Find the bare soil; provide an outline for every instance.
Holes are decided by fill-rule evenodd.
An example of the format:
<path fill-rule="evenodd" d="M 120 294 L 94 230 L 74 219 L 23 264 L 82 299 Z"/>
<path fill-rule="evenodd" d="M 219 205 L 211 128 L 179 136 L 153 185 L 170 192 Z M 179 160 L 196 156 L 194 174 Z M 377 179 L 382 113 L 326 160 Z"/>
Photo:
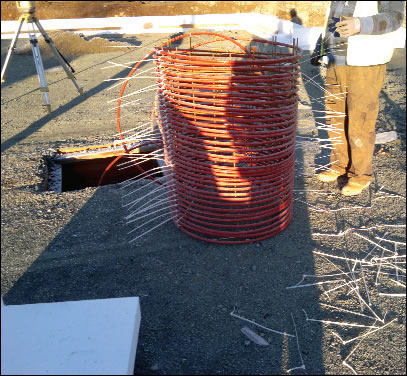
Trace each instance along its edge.
<path fill-rule="evenodd" d="M 405 257 L 406 138 L 405 133 L 405 50 L 398 50 L 388 68 L 386 81 L 381 94 L 381 109 L 377 125 L 378 131 L 396 131 L 399 140 L 376 146 L 374 161 L 375 178 L 368 190 L 353 198 L 341 197 L 337 184 L 324 184 L 315 179 L 317 167 L 328 163 L 327 151 L 316 140 L 327 136 L 315 127 L 321 104 L 324 69 L 313 67 L 308 63 L 309 53 L 304 51 L 299 98 L 298 148 L 296 154 L 294 218 L 286 230 L 267 240 L 246 245 L 224 246 L 198 241 L 179 231 L 171 220 L 135 242 L 129 243 L 138 232 L 129 234 L 135 224 L 125 224 L 127 194 L 132 187 L 113 185 L 62 193 L 43 190 L 46 183 L 46 157 L 53 156 L 58 148 L 103 144 L 116 140 L 115 102 L 120 90 L 116 80 L 127 75 L 136 61 L 169 36 L 148 34 L 101 42 L 104 47 L 94 51 L 89 41 L 79 41 L 78 36 L 65 37 L 59 46 L 76 71 L 76 79 L 86 92 L 81 97 L 51 54 L 43 54 L 53 111 L 50 115 L 42 112 L 43 95 L 38 89 L 38 79 L 30 52 L 13 55 L 1 93 L 1 130 L 2 148 L 1 171 L 1 224 L 2 274 L 1 291 L 5 304 L 19 304 L 132 296 L 140 296 L 142 317 L 134 374 L 282 374 L 303 364 L 305 368 L 292 370 L 291 374 L 353 374 L 352 369 L 342 362 L 355 349 L 346 362 L 359 374 L 406 374 L 405 297 L 381 294 L 405 294 L 405 264 L 398 264 L 403 270 L 397 276 L 393 267 L 373 265 L 364 265 L 364 275 L 356 265 L 357 278 L 365 277 L 366 285 L 359 283 L 360 294 L 371 306 L 364 306 L 349 288 L 342 287 L 326 295 L 338 282 L 288 289 L 303 279 L 305 284 L 349 278 L 340 271 L 349 273 L 355 265 L 335 256 L 361 260 L 382 237 L 392 242 L 382 241 L 372 253 L 377 257 L 393 255 L 394 250 Z M 149 119 L 153 91 L 145 94 L 142 104 L 136 104 L 124 113 L 123 127 L 130 130 L 138 120 Z M 369 317 L 375 314 L 391 324 L 359 341 L 344 345 L 334 333 L 347 340 L 366 333 L 370 329 L 363 327 L 344 327 L 344 323 L 384 326 Z M 240 331 L 245 325 L 270 342 L 268 346 L 258 346 Z M 149 85 L 153 79 L 131 81 L 128 93 Z M 141 182 L 133 185 L 141 190 L 132 199 L 149 192 L 152 188 Z M 1 41 L 2 65 L 10 41 Z M 266 329 L 298 335 L 299 353 L 296 340 Z M 263 326 L 258 326 L 231 315 L 231 312 Z M 244 36 L 248 33 L 225 32 L 226 36 Z M 160 225 L 161 219 L 157 218 L 147 226 Z M 25 42 L 20 41 L 18 46 L 23 53 Z M 311 76 L 318 85 L 305 82 Z M 79 44 L 89 46 L 89 50 L 77 48 Z M 336 324 L 312 320 L 322 320 L 342 323 Z"/>

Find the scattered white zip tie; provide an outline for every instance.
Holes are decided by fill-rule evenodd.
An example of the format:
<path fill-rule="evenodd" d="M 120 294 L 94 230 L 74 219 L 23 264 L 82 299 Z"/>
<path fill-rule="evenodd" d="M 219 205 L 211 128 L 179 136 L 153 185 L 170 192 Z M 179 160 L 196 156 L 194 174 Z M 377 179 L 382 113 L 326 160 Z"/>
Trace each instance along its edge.
<path fill-rule="evenodd" d="M 309 318 L 305 310 L 303 308 L 302 310 L 304 311 L 306 318 L 307 321 L 319 322 L 324 323 L 330 325 L 346 326 L 351 327 L 362 327 L 369 328 L 380 329 L 380 327 L 375 326 L 371 326 L 359 324 L 351 323 L 346 323 L 331 321 L 327 320 L 323 320 L 313 319 Z"/>
<path fill-rule="evenodd" d="M 336 287 L 329 290 L 324 291 L 324 294 L 329 295 L 327 294 L 331 292 L 347 286 L 357 282 L 361 280 L 361 278 L 358 279 L 354 280 L 352 280 L 350 281 L 345 283 L 342 285 Z"/>
<path fill-rule="evenodd" d="M 351 292 L 355 291 L 358 297 L 360 302 L 364 304 L 374 315 L 377 319 L 379 321 L 383 323 L 384 323 L 384 319 L 381 319 L 372 308 L 372 307 L 367 304 L 366 302 L 361 296 L 358 291 L 359 288 L 357 286 L 356 290 L 355 288 L 350 291 Z"/>
<path fill-rule="evenodd" d="M 358 375 L 357 373 L 352 366 L 351 366 L 345 361 L 343 361 L 342 364 L 346 366 L 351 369 L 351 371 L 354 373 L 352 374 Z"/>
<path fill-rule="evenodd" d="M 127 221 L 127 224 L 137 221 L 141 219 L 155 214 L 161 211 L 167 210 L 172 207 L 176 207 L 177 205 L 177 203 L 172 204 L 168 205 L 169 200 L 164 200 L 164 202 L 160 202 L 150 206 L 145 210 L 151 210 L 152 206 L 153 207 L 161 205 L 166 204 L 166 206 L 162 208 L 151 211 L 149 213 L 139 216 L 138 214 L 137 218 Z M 159 218 L 160 216 L 153 218 Z"/>
<path fill-rule="evenodd" d="M 140 94 L 143 93 L 150 91 L 155 91 L 157 87 L 157 85 L 155 82 L 154 84 L 147 86 L 138 90 L 132 92 L 128 94 L 121 97 L 121 101 L 124 98 L 134 95 Z M 107 101 L 107 103 L 116 102 L 117 102 L 117 98 Z M 123 105 L 124 104 L 120 105 L 123 106 Z M 116 110 L 116 107 L 115 108 Z"/>
<path fill-rule="evenodd" d="M 349 258 L 340 256 L 332 255 L 317 251 L 313 251 L 313 253 L 327 257 L 329 257 L 344 260 L 356 262 L 362 262 L 366 264 L 372 265 L 372 263 L 368 261 L 356 259 Z"/>
<path fill-rule="evenodd" d="M 406 288 L 406 285 L 397 280 L 389 279 L 391 281 L 402 287 Z"/>
<path fill-rule="evenodd" d="M 369 332 L 357 337 L 351 339 L 346 341 L 341 338 L 337 333 L 333 332 L 331 333 L 334 335 L 338 337 L 342 343 L 344 345 L 345 345 L 354 341 L 360 338 L 363 338 L 379 330 L 383 329 L 398 319 L 396 318 L 379 328 L 369 331 Z"/>
<path fill-rule="evenodd" d="M 166 220 L 153 227 L 142 234 L 133 239 L 128 242 L 131 243 L 142 237 L 148 233 L 159 227 L 172 219 L 172 217 L 171 217 Z"/>
<path fill-rule="evenodd" d="M 359 316 L 369 318 L 377 321 L 377 318 L 363 314 L 364 313 L 355 312 L 338 307 L 333 306 L 325 303 L 320 303 L 320 305 L 321 305 L 336 309 L 336 310 L 353 314 Z"/>
<path fill-rule="evenodd" d="M 366 228 L 351 228 L 344 231 L 342 231 L 338 233 L 312 233 L 311 236 L 325 236 L 340 237 L 345 235 L 346 233 L 356 231 L 366 231 L 384 227 L 400 227 L 405 229 L 406 225 L 389 225 L 384 224 L 382 225 L 378 225 Z"/>
<path fill-rule="evenodd" d="M 302 365 L 301 366 L 292 368 L 287 371 L 288 373 L 292 373 L 290 372 L 297 369 L 303 369 L 304 371 L 306 370 L 305 365 L 303 360 L 299 343 L 298 334 L 296 327 L 295 321 L 294 320 L 292 312 L 291 314 L 292 320 L 294 325 L 296 341 L 297 343 L 298 352 L 301 360 Z"/>
<path fill-rule="evenodd" d="M 248 322 L 261 328 L 268 331 L 285 336 L 291 337 L 295 337 L 294 335 L 283 332 L 282 332 L 268 328 L 253 321 L 240 316 L 235 314 L 233 309 L 233 311 L 229 314 L 232 316 L 240 319 L 244 321 Z"/>
<path fill-rule="evenodd" d="M 301 202 L 305 204 L 311 208 L 311 209 L 316 211 L 319 212 L 326 212 L 328 213 L 333 212 L 337 212 L 346 210 L 365 209 L 370 209 L 373 207 L 371 206 L 365 206 L 345 207 L 336 209 L 322 208 L 317 206 L 301 200 L 297 198 L 294 198 L 294 200 Z"/>
<path fill-rule="evenodd" d="M 378 258 L 379 257 L 374 257 L 371 259 L 372 263 L 378 262 L 376 261 L 378 260 L 382 260 L 398 258 L 404 258 L 407 256 L 405 255 L 392 255 L 394 256 L 389 256 Z"/>
<path fill-rule="evenodd" d="M 148 221 L 144 222 L 140 225 L 134 228 L 127 233 L 129 234 L 137 230 L 151 222 L 157 219 L 170 214 L 169 212 L 162 214 Z M 129 223 L 133 221 L 131 221 L 126 222 Z"/>
<path fill-rule="evenodd" d="M 313 275 L 303 274 L 302 279 L 295 285 L 294 286 L 300 285 L 307 277 L 314 278 L 323 278 L 335 276 L 343 275 L 344 273 L 345 272 L 341 272 L 341 273 L 328 274 L 318 275 Z M 351 274 L 349 273 L 345 273 L 346 274 Z"/>
<path fill-rule="evenodd" d="M 346 366 L 352 370 L 355 375 L 357 375 L 357 374 L 354 368 L 350 366 L 347 362 L 347 361 L 360 345 L 367 337 L 369 334 L 373 329 L 371 329 L 367 334 L 367 335 L 360 340 L 360 341 L 352 350 L 342 362 L 342 364 Z"/>
<path fill-rule="evenodd" d="M 365 290 L 367 295 L 369 307 L 370 306 L 372 305 L 369 292 L 366 282 L 363 268 L 362 263 L 359 263 L 361 271 L 362 277 L 363 283 L 364 281 Z"/>
<path fill-rule="evenodd" d="M 295 285 L 287 287 L 285 288 L 288 289 L 298 288 L 305 287 L 319 285 L 332 283 L 343 282 L 346 280 L 342 279 L 341 279 L 339 280 L 325 281 L 313 283 L 301 285 Z"/>
<path fill-rule="evenodd" d="M 353 233 L 357 236 L 369 242 L 379 248 L 390 253 L 391 253 L 393 252 L 388 249 L 384 247 L 383 247 L 378 243 L 376 243 L 369 239 L 365 237 L 364 236 L 357 233 Z"/>
<path fill-rule="evenodd" d="M 129 66 L 126 64 L 133 64 L 133 65 L 141 61 L 141 60 L 139 61 L 135 61 L 123 63 L 116 63 L 111 61 L 107 61 L 107 63 L 111 64 L 110 66 L 102 67 L 101 70 L 107 69 L 115 67 L 122 67 L 132 69 L 133 67 L 134 66 Z M 147 59 L 143 61 L 155 61 L 155 59 Z M 154 68 L 155 70 L 155 67 Z"/>
<path fill-rule="evenodd" d="M 371 254 L 380 244 L 382 240 L 380 240 L 379 243 L 375 243 L 375 245 L 364 258 L 364 260 L 368 258 Z M 383 238 L 389 233 L 386 231 L 383 236 Z"/>

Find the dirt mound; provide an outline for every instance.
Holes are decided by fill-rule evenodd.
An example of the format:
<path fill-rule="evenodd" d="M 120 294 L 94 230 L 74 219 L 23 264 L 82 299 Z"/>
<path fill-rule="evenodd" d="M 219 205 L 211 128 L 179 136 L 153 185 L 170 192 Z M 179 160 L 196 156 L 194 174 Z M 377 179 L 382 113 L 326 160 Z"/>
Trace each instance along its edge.
<path fill-rule="evenodd" d="M 111 40 L 99 37 L 94 37 L 91 39 L 87 39 L 79 35 L 72 32 L 66 32 L 62 31 L 60 32 L 50 32 L 49 36 L 52 40 L 57 48 L 63 56 L 86 54 L 93 54 L 98 53 L 113 52 L 116 46 L 132 48 L 131 44 Z M 50 55 L 52 52 L 42 36 L 38 36 L 40 50 L 41 54 Z M 28 41 L 23 45 L 15 49 L 15 54 L 24 54 L 31 53 L 31 49 L 30 42 Z"/>

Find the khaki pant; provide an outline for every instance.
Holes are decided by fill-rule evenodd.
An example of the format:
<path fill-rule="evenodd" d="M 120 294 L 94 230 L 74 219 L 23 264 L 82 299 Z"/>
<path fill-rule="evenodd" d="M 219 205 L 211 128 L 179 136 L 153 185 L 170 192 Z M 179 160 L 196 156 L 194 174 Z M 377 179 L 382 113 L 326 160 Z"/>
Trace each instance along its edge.
<path fill-rule="evenodd" d="M 326 124 L 333 128 L 327 132 L 335 145 L 331 153 L 332 169 L 341 174 L 347 173 L 349 180 L 357 183 L 364 184 L 370 181 L 372 176 L 372 161 L 376 136 L 375 131 L 375 125 L 379 109 L 379 94 L 385 78 L 386 65 L 381 65 L 358 67 L 360 66 L 328 66 L 326 82 L 325 106 L 327 119 Z"/>

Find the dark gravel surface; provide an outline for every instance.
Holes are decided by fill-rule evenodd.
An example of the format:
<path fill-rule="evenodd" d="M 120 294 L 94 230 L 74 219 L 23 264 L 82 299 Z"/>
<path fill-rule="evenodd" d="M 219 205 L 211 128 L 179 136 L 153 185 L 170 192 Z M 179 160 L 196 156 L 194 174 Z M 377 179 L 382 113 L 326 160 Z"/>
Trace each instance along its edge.
<path fill-rule="evenodd" d="M 298 136 L 302 136 L 296 156 L 294 218 L 286 230 L 270 239 L 249 245 L 223 246 L 200 242 L 180 232 L 172 222 L 167 222 L 135 242 L 128 243 L 136 234 L 127 234 L 136 225 L 125 222 L 128 188 L 117 185 L 60 193 L 45 191 L 46 157 L 54 154 L 58 148 L 99 144 L 114 140 L 115 124 L 114 101 L 121 87 L 110 89 L 116 82 L 104 80 L 126 76 L 130 69 L 113 65 L 108 61 L 126 64 L 141 58 L 157 40 L 168 35 L 123 36 L 122 40 L 140 48 L 112 48 L 112 52 L 87 51 L 71 56 L 66 45 L 64 51 L 77 72 L 76 77 L 86 94 L 79 96 L 71 82 L 59 70 L 47 72 L 53 113 L 44 116 L 34 63 L 31 54 L 15 55 L 2 88 L 1 99 L 1 128 L 2 148 L 1 171 L 1 214 L 2 276 L 1 291 L 5 304 L 20 304 L 133 296 L 140 296 L 142 317 L 134 374 L 282 374 L 303 364 L 305 368 L 292 370 L 291 374 L 353 374 L 352 369 L 342 362 L 355 350 L 346 362 L 359 374 L 405 374 L 405 297 L 380 294 L 405 294 L 405 263 L 396 264 L 401 268 L 397 276 L 393 267 L 383 266 L 376 284 L 378 264 L 364 265 L 363 275 L 358 263 L 354 271 L 357 278 L 365 278 L 366 285 L 359 281 L 360 296 L 371 306 L 362 305 L 350 288 L 343 287 L 326 294 L 339 282 L 289 289 L 304 277 L 304 284 L 350 278 L 340 273 L 350 271 L 354 264 L 333 256 L 360 260 L 373 248 L 376 237 L 388 239 L 372 252 L 376 257 L 389 256 L 395 249 L 395 241 L 405 244 L 405 94 L 405 50 L 399 50 L 389 66 L 385 85 L 381 94 L 381 111 L 377 125 L 379 131 L 396 130 L 399 140 L 376 147 L 374 160 L 375 178 L 368 190 L 356 198 L 342 198 L 338 186 L 318 182 L 315 177 L 315 167 L 328 163 L 326 151 L 315 140 L 324 133 L 315 128 L 314 110 L 318 110 L 322 91 L 318 86 L 301 83 Z M 344 327 L 343 323 L 372 326 L 390 325 L 359 340 L 344 345 L 334 333 L 347 340 L 369 332 L 365 327 Z M 305 53 L 302 66 L 303 78 L 312 77 L 321 84 L 320 71 L 307 63 Z M 268 346 L 257 345 L 240 331 L 245 325 L 269 342 Z M 149 117 L 149 110 L 137 106 L 140 112 L 132 117 L 129 110 L 126 127 L 141 116 Z M 151 187 L 140 182 L 133 185 L 141 189 L 132 198 L 148 193 Z M 43 55 L 46 70 L 57 65 L 52 56 Z M 265 328 L 298 336 L 299 352 L 295 338 L 280 335 Z M 9 42 L 1 40 L 3 63 Z M 230 312 L 264 326 L 260 327 L 229 314 Z M 397 252 L 405 257 L 405 245 L 398 243 Z M 367 317 L 375 314 L 385 323 Z M 343 324 L 323 323 L 311 320 L 324 320 Z M 131 90 L 144 86 L 136 81 Z M 158 218 L 148 226 L 159 224 Z"/>

